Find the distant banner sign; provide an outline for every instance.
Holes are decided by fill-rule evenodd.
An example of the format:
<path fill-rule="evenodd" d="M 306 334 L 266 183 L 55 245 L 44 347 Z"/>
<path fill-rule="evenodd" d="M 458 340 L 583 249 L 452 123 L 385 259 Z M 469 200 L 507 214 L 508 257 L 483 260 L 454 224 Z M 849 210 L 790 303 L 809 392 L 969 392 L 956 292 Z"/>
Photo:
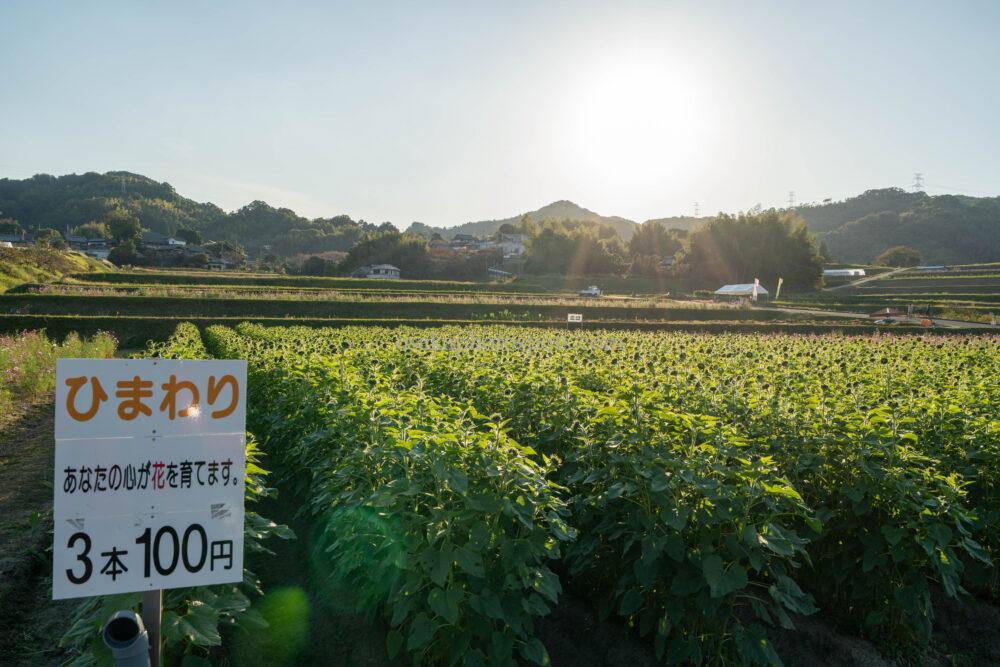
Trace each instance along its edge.
<path fill-rule="evenodd" d="M 567 316 L 567 322 L 583 322 L 583 315 L 579 314 L 569 313 Z"/>
<path fill-rule="evenodd" d="M 246 365 L 245 361 L 143 360 L 99 360 L 65 359 L 57 362 L 53 570 L 53 599 L 60 599 L 242 581 L 245 459 Z"/>

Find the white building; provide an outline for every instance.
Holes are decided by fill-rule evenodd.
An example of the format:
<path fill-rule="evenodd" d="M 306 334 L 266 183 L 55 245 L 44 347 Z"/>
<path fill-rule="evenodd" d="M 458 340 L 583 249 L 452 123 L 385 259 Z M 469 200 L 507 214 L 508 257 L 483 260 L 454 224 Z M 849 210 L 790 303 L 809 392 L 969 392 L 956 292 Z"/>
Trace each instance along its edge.
<path fill-rule="evenodd" d="M 383 279 L 396 280 L 400 279 L 400 269 L 390 264 L 376 264 L 378 265 L 362 266 L 352 274 L 352 277 L 358 277 L 370 279 Z"/>
<path fill-rule="evenodd" d="M 733 300 L 752 299 L 754 291 L 754 283 L 748 283 L 744 284 L 733 284 L 725 285 L 714 292 L 717 297 L 727 298 Z M 757 291 L 758 299 L 767 300 L 769 293 L 767 289 L 761 285 L 757 285 Z"/>

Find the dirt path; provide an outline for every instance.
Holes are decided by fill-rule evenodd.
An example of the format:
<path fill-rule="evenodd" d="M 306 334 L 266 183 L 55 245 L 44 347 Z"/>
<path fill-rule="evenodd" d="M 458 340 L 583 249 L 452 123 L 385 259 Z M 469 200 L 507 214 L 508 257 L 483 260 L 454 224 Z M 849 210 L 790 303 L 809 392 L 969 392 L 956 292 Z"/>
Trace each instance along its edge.
<path fill-rule="evenodd" d="M 0 665 L 57 665 L 64 659 L 56 644 L 67 628 L 67 618 L 76 605 L 76 601 L 51 602 L 51 521 L 54 447 L 53 432 L 53 410 L 50 396 L 5 420 L 5 425 L 0 428 Z"/>

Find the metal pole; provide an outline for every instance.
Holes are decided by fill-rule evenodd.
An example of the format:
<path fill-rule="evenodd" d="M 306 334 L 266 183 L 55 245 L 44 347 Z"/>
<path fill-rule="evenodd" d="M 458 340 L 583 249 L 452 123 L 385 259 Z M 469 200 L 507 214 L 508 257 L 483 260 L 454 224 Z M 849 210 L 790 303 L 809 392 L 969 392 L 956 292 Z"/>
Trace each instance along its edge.
<path fill-rule="evenodd" d="M 162 605 L 162 589 L 143 592 L 142 597 L 142 619 L 149 635 L 150 657 L 151 667 L 161 667 L 161 627 Z"/>

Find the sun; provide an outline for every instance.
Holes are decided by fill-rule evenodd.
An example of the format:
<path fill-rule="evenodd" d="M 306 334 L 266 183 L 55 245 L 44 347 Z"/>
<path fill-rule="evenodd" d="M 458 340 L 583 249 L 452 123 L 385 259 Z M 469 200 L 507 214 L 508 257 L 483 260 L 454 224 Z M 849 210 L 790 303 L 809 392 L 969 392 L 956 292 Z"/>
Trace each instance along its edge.
<path fill-rule="evenodd" d="M 579 80 L 567 129 L 576 157 L 588 170 L 613 180 L 626 180 L 636 184 L 655 181 L 669 176 L 697 155 L 704 147 L 710 114 L 701 83 L 683 62 L 654 55 L 632 55 L 627 57 L 609 59 L 593 64 Z"/>

